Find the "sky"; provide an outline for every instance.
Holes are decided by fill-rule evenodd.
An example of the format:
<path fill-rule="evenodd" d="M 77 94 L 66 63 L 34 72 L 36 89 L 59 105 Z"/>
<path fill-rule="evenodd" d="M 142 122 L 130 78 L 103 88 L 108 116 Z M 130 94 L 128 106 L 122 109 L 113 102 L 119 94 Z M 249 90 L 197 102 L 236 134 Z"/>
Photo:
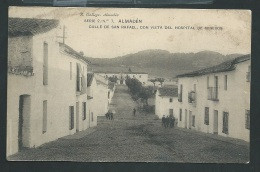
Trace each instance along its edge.
<path fill-rule="evenodd" d="M 215 51 L 225 55 L 228 54 L 247 54 L 251 52 L 251 12 L 246 10 L 199 10 L 177 9 L 138 9 L 108 8 L 77 8 L 37 7 L 13 7 L 9 9 L 9 17 L 33 18 L 52 19 L 59 19 L 61 26 L 66 25 L 66 44 L 78 51 L 83 51 L 86 56 L 96 58 L 111 58 L 150 49 L 159 49 L 166 50 L 172 53 L 184 53 L 197 52 L 206 50 L 211 51 Z M 126 24 L 118 23 L 119 19 L 123 20 L 128 19 L 136 19 L 141 20 L 141 23 Z M 116 26 L 134 26 L 139 29 L 111 29 Z M 94 25 L 99 26 L 109 25 L 108 29 L 89 28 Z M 206 30 L 205 27 L 221 27 L 223 30 Z M 186 26 L 196 28 L 194 29 L 174 29 L 180 26 Z M 162 26 L 162 29 L 151 29 L 152 26 Z M 91 16 L 87 16 L 87 14 L 95 14 L 102 15 L 97 17 Z M 87 19 L 95 20 L 95 23 L 83 21 Z M 102 16 L 105 14 L 117 14 L 117 16 Z M 173 29 L 163 29 L 168 25 Z M 104 22 L 98 24 L 98 20 Z M 149 29 L 141 29 L 145 26 Z M 198 27 L 203 28 L 198 31 Z M 83 12 L 83 16 L 79 15 Z M 62 34 L 62 29 L 59 33 Z"/>

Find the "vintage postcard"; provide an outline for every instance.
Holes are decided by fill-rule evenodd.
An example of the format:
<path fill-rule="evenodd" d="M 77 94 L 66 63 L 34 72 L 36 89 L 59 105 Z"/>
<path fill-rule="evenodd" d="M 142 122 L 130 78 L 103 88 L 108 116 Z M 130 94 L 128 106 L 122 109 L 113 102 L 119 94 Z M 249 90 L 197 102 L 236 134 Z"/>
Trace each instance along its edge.
<path fill-rule="evenodd" d="M 251 41 L 251 10 L 207 10 L 185 9 L 107 8 L 10 7 L 8 29 L 8 74 L 7 107 L 7 159 L 11 161 L 67 161 L 90 162 L 144 162 L 243 163 L 249 162 L 250 124 Z"/>

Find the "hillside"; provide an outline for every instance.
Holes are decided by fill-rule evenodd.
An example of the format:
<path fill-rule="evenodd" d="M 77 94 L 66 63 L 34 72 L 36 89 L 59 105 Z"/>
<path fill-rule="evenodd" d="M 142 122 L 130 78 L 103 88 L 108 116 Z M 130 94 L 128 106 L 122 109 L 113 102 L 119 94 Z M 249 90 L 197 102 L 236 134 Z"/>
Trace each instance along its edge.
<path fill-rule="evenodd" d="M 98 71 L 107 72 L 105 71 L 116 72 L 127 71 L 130 66 L 132 71 L 140 72 L 146 72 L 153 76 L 162 77 L 172 78 L 179 74 L 188 72 L 215 65 L 238 56 L 240 54 L 223 55 L 219 53 L 210 51 L 203 51 L 196 53 L 171 53 L 167 51 L 163 50 L 145 50 L 136 53 L 118 57 L 114 58 L 88 58 L 91 62 L 90 70 L 94 71 Z"/>

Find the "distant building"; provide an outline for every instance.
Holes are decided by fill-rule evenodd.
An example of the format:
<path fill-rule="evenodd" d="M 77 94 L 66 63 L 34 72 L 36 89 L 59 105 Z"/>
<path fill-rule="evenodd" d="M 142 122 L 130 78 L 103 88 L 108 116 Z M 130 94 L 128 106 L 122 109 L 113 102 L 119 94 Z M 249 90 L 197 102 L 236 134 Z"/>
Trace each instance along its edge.
<path fill-rule="evenodd" d="M 56 28 L 59 24 L 58 20 L 9 18 L 8 61 L 8 78 L 7 101 L 7 156 L 15 153 L 25 147 L 36 147 L 42 144 L 85 129 L 89 127 L 86 104 L 87 102 L 87 76 L 85 75 L 88 65 L 88 61 L 82 56 L 66 44 L 59 43 L 56 39 L 58 34 Z"/>
<path fill-rule="evenodd" d="M 127 77 L 131 78 L 135 78 L 140 81 L 143 85 L 146 85 L 148 82 L 148 73 L 140 72 L 135 72 L 130 71 L 126 72 L 117 72 L 119 73 L 113 72 L 94 72 L 106 78 L 112 77 L 116 77 L 117 79 L 117 84 L 124 85 L 125 85 L 125 81 Z"/>
<path fill-rule="evenodd" d="M 250 55 L 245 55 L 225 62 L 218 65 L 197 71 L 184 74 L 178 76 L 179 104 L 179 119 L 178 123 L 179 127 L 188 128 L 198 130 L 203 132 L 216 134 L 245 140 L 249 142 L 250 124 L 250 80 L 251 70 L 250 64 L 251 60 Z"/>
<path fill-rule="evenodd" d="M 108 97 L 109 105 L 111 103 L 115 90 L 116 86 L 114 85 L 117 84 L 109 81 L 108 84 Z"/>
<path fill-rule="evenodd" d="M 160 118 L 162 118 L 164 114 L 165 116 L 172 115 L 176 118 L 179 116 L 177 116 L 178 112 L 178 87 L 160 87 L 162 88 L 158 88 L 155 98 L 155 114 Z"/>

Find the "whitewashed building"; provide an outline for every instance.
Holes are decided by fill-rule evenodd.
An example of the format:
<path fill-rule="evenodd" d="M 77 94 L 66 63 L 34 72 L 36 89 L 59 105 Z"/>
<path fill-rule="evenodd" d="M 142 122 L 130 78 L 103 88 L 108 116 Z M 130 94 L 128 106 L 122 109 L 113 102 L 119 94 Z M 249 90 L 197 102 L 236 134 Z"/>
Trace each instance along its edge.
<path fill-rule="evenodd" d="M 88 110 L 90 125 L 90 127 L 96 126 L 97 124 L 97 111 L 99 104 L 97 97 L 98 92 L 97 86 L 98 88 L 96 78 L 94 77 L 94 73 L 87 73 L 87 97 L 88 95 L 87 107 L 89 107 Z"/>
<path fill-rule="evenodd" d="M 161 87 L 156 91 L 155 100 L 155 114 L 160 118 L 162 118 L 164 114 L 166 116 L 173 115 L 176 119 L 178 116 L 177 117 L 178 111 L 178 88 L 176 87 Z"/>
<path fill-rule="evenodd" d="M 58 30 L 55 29 L 59 24 L 58 20 L 9 18 L 8 61 L 8 75 L 7 98 L 7 156 L 11 155 L 17 152 L 21 149 L 25 147 L 31 148 L 56 139 L 85 129 L 89 127 L 89 122 L 87 116 L 87 110 L 86 103 L 87 99 L 86 86 L 87 77 L 84 72 L 87 71 L 88 61 L 82 56 L 70 47 L 57 41 Z"/>
<path fill-rule="evenodd" d="M 208 133 L 212 133 L 224 136 L 241 139 L 249 142 L 250 124 L 250 91 L 251 59 L 250 55 L 245 55 L 225 62 L 218 65 L 197 71 L 184 74 L 178 76 L 179 112 L 179 117 L 178 126 L 181 127 L 193 129 Z"/>
<path fill-rule="evenodd" d="M 146 85 L 148 82 L 148 73 L 142 72 L 135 72 L 130 71 L 126 72 L 117 72 L 119 73 L 113 72 L 94 72 L 106 78 L 112 77 L 116 77 L 117 79 L 117 84 L 124 85 L 125 85 L 125 81 L 127 77 L 132 78 L 134 78 L 138 80 L 144 85 Z"/>
<path fill-rule="evenodd" d="M 95 104 L 96 110 L 97 117 L 98 116 L 103 116 L 108 112 L 109 108 L 109 100 L 108 96 L 109 92 L 108 83 L 108 79 L 104 77 L 101 75 L 94 73 L 94 77 L 95 77 L 97 83 L 96 92 L 95 99 L 97 99 L 97 104 Z"/>

